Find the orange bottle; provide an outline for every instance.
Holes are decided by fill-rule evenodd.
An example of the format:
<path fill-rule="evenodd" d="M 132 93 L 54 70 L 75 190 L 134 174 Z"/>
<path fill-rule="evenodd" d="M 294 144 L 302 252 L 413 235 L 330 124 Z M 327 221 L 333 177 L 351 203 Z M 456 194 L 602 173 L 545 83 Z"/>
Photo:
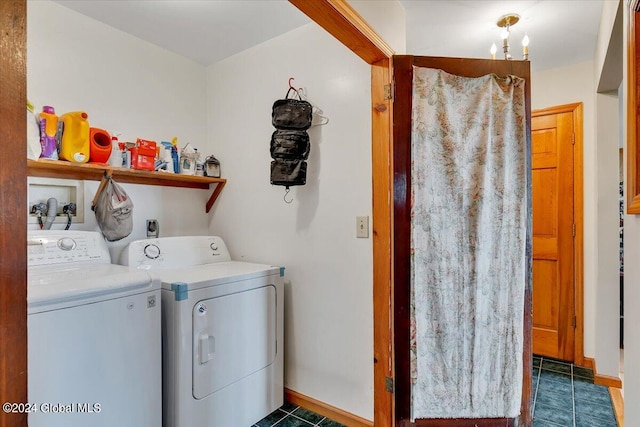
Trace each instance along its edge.
<path fill-rule="evenodd" d="M 71 112 L 63 114 L 60 118 L 64 124 L 64 128 L 62 138 L 60 149 L 60 158 L 66 160 L 77 163 L 85 163 L 89 161 L 90 155 L 90 135 L 89 124 L 87 120 L 88 116 L 86 112 Z"/>

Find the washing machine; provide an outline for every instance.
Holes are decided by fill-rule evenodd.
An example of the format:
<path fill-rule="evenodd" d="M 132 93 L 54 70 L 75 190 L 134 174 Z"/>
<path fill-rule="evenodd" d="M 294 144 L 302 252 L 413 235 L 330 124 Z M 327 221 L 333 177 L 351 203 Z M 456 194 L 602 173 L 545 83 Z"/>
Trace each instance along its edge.
<path fill-rule="evenodd" d="M 283 405 L 283 268 L 232 260 L 223 239 L 213 236 L 189 236 L 150 239 L 131 242 L 121 254 L 120 262 L 132 268 L 148 271 L 160 280 L 162 289 L 163 373 L 163 426 L 170 427 L 208 426 L 213 427 L 248 427 Z"/>
<path fill-rule="evenodd" d="M 29 426 L 34 427 L 133 427 L 161 425 L 161 369 L 160 286 L 146 271 L 134 271 L 119 265 L 113 265 L 104 239 L 100 233 L 81 231 L 28 231 L 28 279 L 27 294 Z"/>

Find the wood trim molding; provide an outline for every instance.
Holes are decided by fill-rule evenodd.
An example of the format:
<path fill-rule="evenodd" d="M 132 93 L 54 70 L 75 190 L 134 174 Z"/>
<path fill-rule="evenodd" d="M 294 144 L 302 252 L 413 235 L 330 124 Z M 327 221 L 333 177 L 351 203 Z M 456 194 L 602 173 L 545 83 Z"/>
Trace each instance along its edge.
<path fill-rule="evenodd" d="M 392 115 L 393 101 L 385 99 L 384 85 L 391 83 L 391 60 L 385 59 L 371 66 L 372 84 L 372 139 L 373 229 L 373 291 L 374 343 L 374 421 L 376 426 L 393 426 L 393 395 L 386 390 L 386 377 L 393 378 L 393 355 L 391 331 L 392 317 L 392 283 L 392 228 L 393 224 L 391 204 L 392 193 L 391 144 Z"/>
<path fill-rule="evenodd" d="M 640 146 L 640 134 L 640 116 L 639 112 L 640 104 L 638 97 L 640 93 L 639 87 L 640 83 L 640 69 L 638 65 L 640 61 L 640 13 L 636 11 L 638 1 L 629 1 L 629 22 L 627 36 L 628 41 L 627 54 L 627 141 L 626 145 L 627 153 L 626 198 L 627 204 L 626 208 L 627 214 L 640 214 Z"/>
<path fill-rule="evenodd" d="M 613 406 L 614 412 L 618 426 L 619 427 L 624 427 L 624 401 L 621 390 L 618 388 L 609 388 L 609 391 Z"/>
<path fill-rule="evenodd" d="M 0 145 L 0 204 L 4 212 L 0 217 L 0 314 L 0 402 L 27 403 L 27 311 L 26 232 L 27 228 L 25 210 L 27 204 L 26 171 L 26 94 L 26 0 L 0 0 L 0 76 L 0 101 L 2 108 L 0 119 L 0 132 L 4 143 Z M 27 426 L 27 414 L 7 414 L 0 412 L 0 427 Z"/>
<path fill-rule="evenodd" d="M 594 372 L 594 384 L 608 387 L 613 388 L 622 389 L 622 380 L 618 377 L 609 376 L 598 374 Z"/>
<path fill-rule="evenodd" d="M 288 0 L 295 6 L 370 65 L 389 58 L 394 54 L 393 50 L 349 4 L 346 0 Z"/>
<path fill-rule="evenodd" d="M 580 366 L 583 366 L 592 370 L 594 374 L 594 384 L 618 389 L 622 388 L 622 380 L 618 377 L 603 375 L 597 373 L 596 362 L 594 358 L 584 357 L 584 363 Z"/>
<path fill-rule="evenodd" d="M 574 364 L 581 366 L 586 366 L 584 360 L 584 172 L 583 159 L 584 155 L 583 116 L 583 102 L 560 105 L 532 111 L 532 117 L 553 114 L 571 112 L 573 116 L 574 134 L 574 198 L 573 202 L 574 208 L 574 221 L 576 228 L 574 243 L 574 265 L 575 307 L 576 325 L 574 333 Z"/>
<path fill-rule="evenodd" d="M 349 427 L 373 427 L 374 423 L 363 418 L 340 409 L 333 406 L 287 388 L 284 389 L 285 396 L 285 400 L 291 403 L 295 404 L 324 416 L 345 425 Z"/>

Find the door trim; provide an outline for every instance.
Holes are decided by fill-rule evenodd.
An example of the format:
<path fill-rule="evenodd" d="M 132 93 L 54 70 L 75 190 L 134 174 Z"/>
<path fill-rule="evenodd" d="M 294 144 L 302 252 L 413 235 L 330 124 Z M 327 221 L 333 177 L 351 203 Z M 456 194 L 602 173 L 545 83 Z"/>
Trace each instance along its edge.
<path fill-rule="evenodd" d="M 0 118 L 0 133 L 5 141 L 0 146 L 0 197 L 3 213 L 0 217 L 0 253 L 2 253 L 0 277 L 0 402 L 27 403 L 27 288 L 26 207 L 27 203 L 26 174 L 26 124 L 25 116 L 26 98 L 26 0 L 0 1 L 0 46 L 3 52 L 0 56 L 0 102 L 2 106 L 2 114 Z M 27 425 L 27 413 L 6 413 L 2 412 L 0 416 L 0 427 L 15 427 Z"/>
<path fill-rule="evenodd" d="M 583 103 L 579 102 L 532 110 L 532 118 L 546 115 L 564 113 L 571 113 L 572 117 L 574 133 L 574 175 L 573 179 L 574 189 L 573 203 L 574 207 L 574 221 L 576 228 L 574 243 L 574 304 L 576 320 L 576 326 L 574 332 L 574 365 L 587 367 L 584 356 L 584 267 L 583 263 L 584 255 L 584 224 L 583 155 Z"/>

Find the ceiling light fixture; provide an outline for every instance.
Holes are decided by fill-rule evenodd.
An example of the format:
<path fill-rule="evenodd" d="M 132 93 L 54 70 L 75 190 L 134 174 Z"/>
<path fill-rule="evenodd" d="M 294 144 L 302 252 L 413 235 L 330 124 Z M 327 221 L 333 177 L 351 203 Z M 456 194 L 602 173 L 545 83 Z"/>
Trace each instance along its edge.
<path fill-rule="evenodd" d="M 496 23 L 498 27 L 503 28 L 501 35 L 503 42 L 503 51 L 505 60 L 511 60 L 510 47 L 509 41 L 510 37 L 510 28 L 520 20 L 520 15 L 513 13 L 501 16 Z M 529 39 L 526 33 L 522 41 L 523 51 L 523 60 L 528 60 L 529 55 L 528 53 Z M 493 43 L 490 50 L 491 58 L 495 59 L 497 48 L 495 43 Z"/>

